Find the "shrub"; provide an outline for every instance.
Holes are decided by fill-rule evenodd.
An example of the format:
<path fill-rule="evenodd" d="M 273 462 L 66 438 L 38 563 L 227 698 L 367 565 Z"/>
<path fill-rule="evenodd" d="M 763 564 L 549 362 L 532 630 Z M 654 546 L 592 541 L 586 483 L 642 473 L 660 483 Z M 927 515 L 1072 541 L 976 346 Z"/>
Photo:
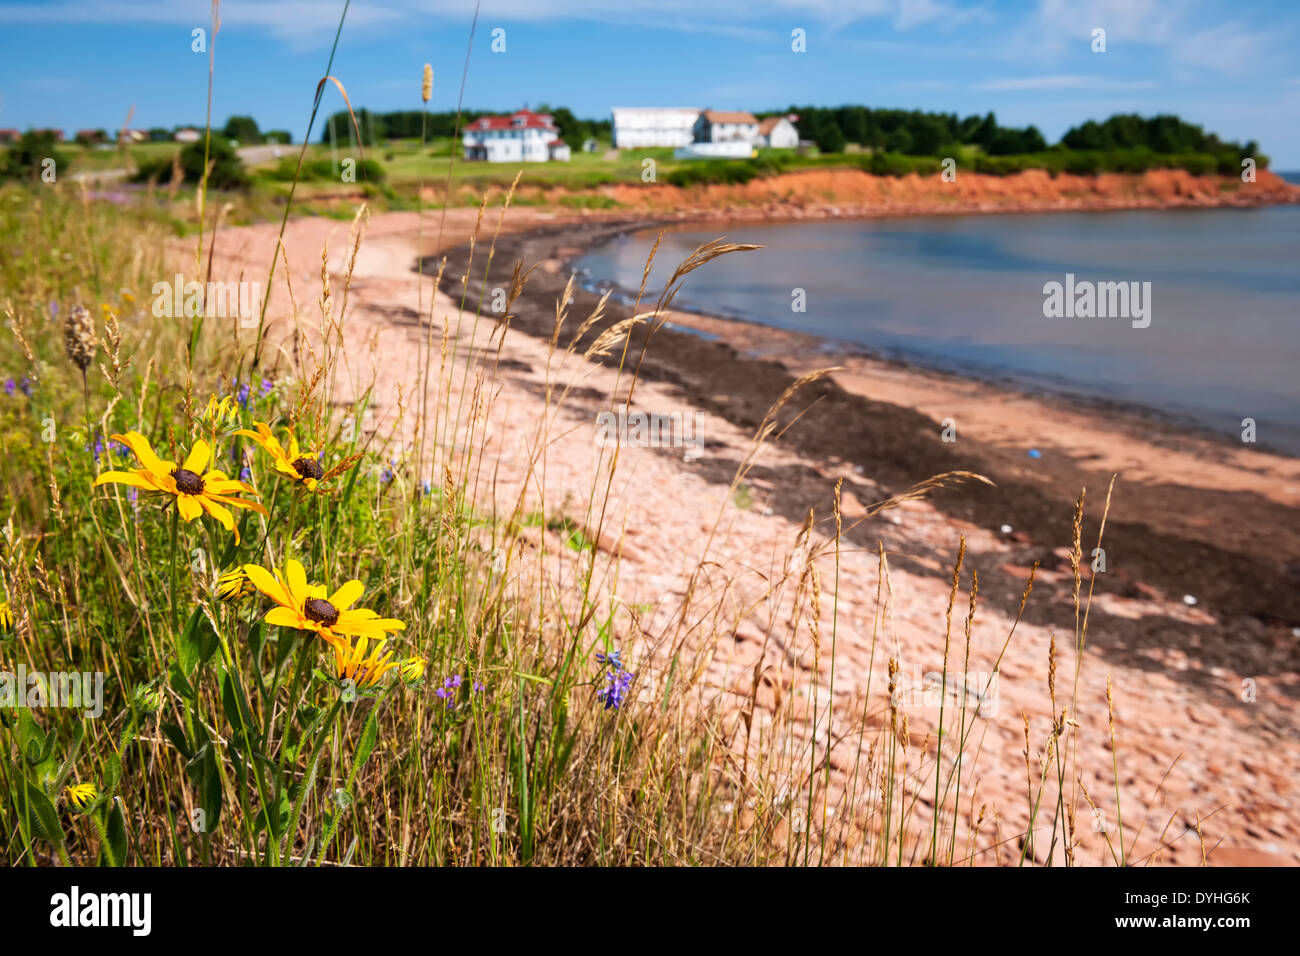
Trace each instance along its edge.
<path fill-rule="evenodd" d="M 68 163 L 68 157 L 56 148 L 56 140 L 51 132 L 29 130 L 19 140 L 0 156 L 0 174 L 7 178 L 34 179 L 41 177 L 47 159 L 53 159 L 56 177 L 65 173 Z"/>

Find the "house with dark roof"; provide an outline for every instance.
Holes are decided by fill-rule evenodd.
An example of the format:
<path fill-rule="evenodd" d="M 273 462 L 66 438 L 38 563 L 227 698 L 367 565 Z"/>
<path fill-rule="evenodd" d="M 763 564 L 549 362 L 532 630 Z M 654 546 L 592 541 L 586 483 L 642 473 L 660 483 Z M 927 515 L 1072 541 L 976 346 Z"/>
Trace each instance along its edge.
<path fill-rule="evenodd" d="M 463 137 L 464 156 L 466 160 L 479 160 L 491 162 L 528 162 L 569 161 L 572 149 L 560 138 L 558 128 L 550 114 L 538 113 L 525 108 L 508 115 L 482 117 L 472 122 L 466 127 Z"/>

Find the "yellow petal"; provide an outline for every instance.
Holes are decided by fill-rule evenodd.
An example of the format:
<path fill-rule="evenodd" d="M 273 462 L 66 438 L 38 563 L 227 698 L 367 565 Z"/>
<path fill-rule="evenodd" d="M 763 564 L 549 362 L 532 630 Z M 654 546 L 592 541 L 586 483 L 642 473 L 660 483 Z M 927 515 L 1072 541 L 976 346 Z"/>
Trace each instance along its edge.
<path fill-rule="evenodd" d="M 229 506 L 252 510 L 264 516 L 269 516 L 269 512 L 266 507 L 257 502 L 214 494 L 207 495 L 213 500 Z"/>
<path fill-rule="evenodd" d="M 182 494 L 177 496 L 177 501 L 180 514 L 183 519 L 188 522 L 193 520 L 202 514 L 203 510 L 196 497 Z"/>
<path fill-rule="evenodd" d="M 175 467 L 173 463 L 160 459 L 153 451 L 148 440 L 138 432 L 132 431 L 122 435 L 114 435 L 110 437 L 130 447 L 144 468 L 158 476 L 168 475 Z"/>
<path fill-rule="evenodd" d="M 291 607 L 295 606 L 293 601 L 279 581 L 267 570 L 257 565 L 247 564 L 243 568 L 245 573 L 256 588 L 264 594 L 281 605 Z"/>
<path fill-rule="evenodd" d="M 236 543 L 239 543 L 239 535 L 232 515 L 226 508 L 205 496 L 199 498 L 200 505 L 213 517 L 229 531 L 235 535 Z"/>
<path fill-rule="evenodd" d="M 286 564 L 286 582 L 290 593 L 296 604 L 304 602 L 309 597 L 305 573 L 301 563 L 293 559 L 289 559 Z"/>
<path fill-rule="evenodd" d="M 264 621 L 269 624 L 298 629 L 304 629 L 305 622 L 298 613 L 287 607 L 280 606 L 272 609 L 264 616 Z"/>
<path fill-rule="evenodd" d="M 238 480 L 220 479 L 212 479 L 211 475 L 218 474 L 214 472 L 204 478 L 206 492 L 215 495 L 225 495 L 235 493 L 245 493 L 256 494 L 255 489 L 246 483 Z"/>
<path fill-rule="evenodd" d="M 206 467 L 210 458 L 211 450 L 208 444 L 204 440 L 199 440 L 195 444 L 186 458 L 182 467 L 185 469 L 201 475 Z"/>
<path fill-rule="evenodd" d="M 93 488 L 108 483 L 120 483 L 152 491 L 157 490 L 155 484 L 139 474 L 116 471 L 108 471 L 100 474 L 93 483 Z"/>
<path fill-rule="evenodd" d="M 359 599 L 364 590 L 364 585 L 358 580 L 350 580 L 333 593 L 328 600 L 338 611 L 342 612 L 346 610 Z"/>

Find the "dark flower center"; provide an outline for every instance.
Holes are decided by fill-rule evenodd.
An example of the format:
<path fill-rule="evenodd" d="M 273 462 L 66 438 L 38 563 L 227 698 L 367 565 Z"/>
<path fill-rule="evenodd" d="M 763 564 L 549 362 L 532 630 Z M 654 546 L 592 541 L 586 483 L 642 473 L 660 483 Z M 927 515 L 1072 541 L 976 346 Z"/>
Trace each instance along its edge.
<path fill-rule="evenodd" d="M 204 482 L 201 476 L 194 472 L 183 468 L 178 468 L 171 472 L 178 489 L 181 493 L 192 495 L 200 495 L 204 489 Z"/>
<path fill-rule="evenodd" d="M 324 475 L 323 469 L 316 459 L 308 456 L 303 456 L 293 462 L 293 467 L 303 479 L 313 479 L 318 481 L 322 479 Z"/>
<path fill-rule="evenodd" d="M 339 617 L 339 612 L 329 601 L 318 598 L 314 598 L 306 600 L 303 611 L 305 617 L 314 622 L 329 627 L 335 624 Z"/>

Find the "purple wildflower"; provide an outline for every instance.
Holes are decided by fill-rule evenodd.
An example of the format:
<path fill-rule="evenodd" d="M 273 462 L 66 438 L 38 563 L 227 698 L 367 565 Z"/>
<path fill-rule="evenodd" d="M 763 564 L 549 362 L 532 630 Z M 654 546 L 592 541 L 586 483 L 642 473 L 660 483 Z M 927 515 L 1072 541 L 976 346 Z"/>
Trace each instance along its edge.
<path fill-rule="evenodd" d="M 248 384 L 241 384 L 237 394 L 237 402 L 241 408 L 245 409 L 249 408 L 250 389 Z"/>
<path fill-rule="evenodd" d="M 251 470 L 247 467 L 240 469 L 239 478 L 241 481 L 248 482 L 251 480 Z"/>
<path fill-rule="evenodd" d="M 274 387 L 274 384 L 270 380 L 263 378 L 260 383 L 261 396 L 265 397 L 270 394 Z"/>
<path fill-rule="evenodd" d="M 603 703 L 606 710 L 619 708 L 625 700 L 630 683 L 634 675 L 624 670 L 612 670 L 606 676 L 607 684 L 597 695 L 597 699 Z"/>
<path fill-rule="evenodd" d="M 16 389 L 16 385 L 13 379 L 6 379 L 4 386 L 5 393 L 10 396 L 14 396 Z"/>
<path fill-rule="evenodd" d="M 31 396 L 32 390 L 30 379 L 27 377 L 23 377 L 18 385 L 25 395 L 29 397 Z"/>
<path fill-rule="evenodd" d="M 461 676 L 457 674 L 449 677 L 444 680 L 444 687 L 450 689 L 458 688 L 462 682 Z"/>

